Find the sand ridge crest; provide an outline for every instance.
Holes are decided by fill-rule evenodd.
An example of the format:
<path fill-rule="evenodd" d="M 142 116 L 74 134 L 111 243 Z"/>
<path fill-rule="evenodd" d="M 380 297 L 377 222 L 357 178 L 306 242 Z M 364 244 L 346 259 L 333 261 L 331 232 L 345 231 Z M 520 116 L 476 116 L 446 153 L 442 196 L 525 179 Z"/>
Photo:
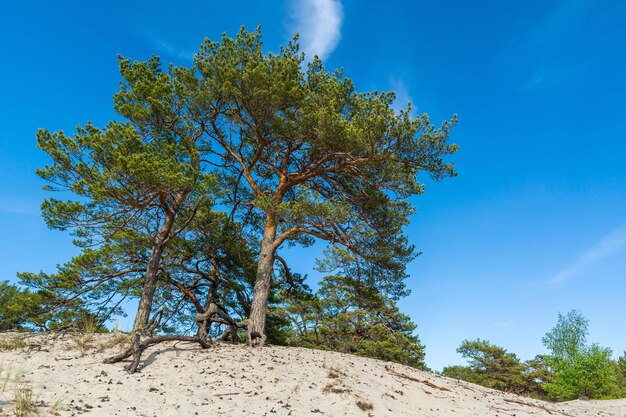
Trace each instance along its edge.
<path fill-rule="evenodd" d="M 0 351 L 0 362 L 4 369 L 22 370 L 21 381 L 10 381 L 0 396 L 0 416 L 13 415 L 12 403 L 16 390 L 26 386 L 32 389 L 39 415 L 110 417 L 115 416 L 277 416 L 412 416 L 427 417 L 444 416 L 467 417 L 473 416 L 558 417 L 625 417 L 626 400 L 598 401 L 577 401 L 555 404 L 504 393 L 393 363 L 334 352 L 302 348 L 275 346 L 258 348 L 220 343 L 208 349 L 182 342 L 168 342 L 156 346 L 147 351 L 140 365 L 141 372 L 130 375 L 124 369 L 125 362 L 111 365 L 103 364 L 103 360 L 121 347 L 112 342 L 112 335 L 97 335 L 87 344 L 79 343 L 71 336 L 54 337 L 47 335 L 22 336 L 26 343 Z M 0 342 L 16 335 L 0 334 Z"/>

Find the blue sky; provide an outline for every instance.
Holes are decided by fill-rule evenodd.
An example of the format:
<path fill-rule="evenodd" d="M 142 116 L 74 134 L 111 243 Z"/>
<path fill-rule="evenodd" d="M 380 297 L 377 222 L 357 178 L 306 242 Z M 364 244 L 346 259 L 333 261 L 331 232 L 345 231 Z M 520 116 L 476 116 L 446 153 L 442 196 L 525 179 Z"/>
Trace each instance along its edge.
<path fill-rule="evenodd" d="M 359 90 L 396 90 L 400 105 L 410 100 L 418 113 L 427 112 L 436 123 L 457 114 L 460 120 L 451 137 L 461 148 L 454 158 L 459 176 L 440 183 L 426 182 L 426 194 L 413 199 L 419 211 L 406 231 L 422 254 L 409 266 L 411 295 L 400 304 L 418 325 L 418 332 L 427 348 L 427 364 L 436 369 L 463 361 L 454 351 L 463 339 L 480 337 L 494 342 L 527 359 L 543 351 L 541 336 L 555 324 L 558 313 L 578 308 L 591 322 L 591 340 L 612 348 L 619 355 L 626 349 L 626 311 L 623 307 L 626 286 L 626 3 L 620 0 L 434 1 L 285 0 L 224 2 L 198 1 L 149 1 L 120 2 L 46 1 L 3 2 L 0 8 L 0 115 L 0 180 L 4 187 L 0 200 L 0 279 L 13 279 L 18 271 L 50 271 L 76 253 L 66 233 L 48 230 L 39 215 L 39 205 L 45 196 L 34 170 L 48 162 L 36 146 L 34 132 L 41 127 L 69 132 L 89 119 L 99 126 L 114 118 L 111 98 L 118 88 L 117 53 L 139 60 L 157 53 L 164 61 L 187 65 L 204 37 L 216 39 L 224 32 L 234 35 L 242 24 L 250 28 L 262 24 L 266 51 L 275 51 L 296 32 L 300 32 L 303 50 L 323 56 L 329 68 L 343 67 Z M 314 278 L 312 256 L 293 256 L 296 268 Z"/>

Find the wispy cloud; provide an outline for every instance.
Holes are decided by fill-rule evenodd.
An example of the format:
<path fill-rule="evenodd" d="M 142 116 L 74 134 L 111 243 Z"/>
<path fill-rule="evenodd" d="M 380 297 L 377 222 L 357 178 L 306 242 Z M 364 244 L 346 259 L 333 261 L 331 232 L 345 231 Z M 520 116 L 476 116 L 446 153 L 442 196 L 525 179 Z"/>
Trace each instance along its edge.
<path fill-rule="evenodd" d="M 191 61 L 194 57 L 194 52 L 185 51 L 181 50 L 162 40 L 155 40 L 154 42 L 158 49 L 162 52 L 173 57 L 175 57 Z"/>
<path fill-rule="evenodd" d="M 325 59 L 336 47 L 341 37 L 341 27 L 343 19 L 343 8 L 340 0 L 291 0 L 291 13 L 292 21 L 291 30 L 299 33 L 302 49 L 310 56 L 317 55 Z"/>
<path fill-rule="evenodd" d="M 396 97 L 392 107 L 396 112 L 407 108 L 407 104 L 411 103 L 412 106 L 411 113 L 412 116 L 418 110 L 412 99 L 408 88 L 403 80 L 393 77 L 390 80 L 390 85 L 393 92 L 394 90 Z"/>
<path fill-rule="evenodd" d="M 522 86 L 523 90 L 532 90 L 543 87 L 565 84 L 573 78 L 579 77 L 587 71 L 591 65 L 587 55 L 581 54 L 579 50 L 570 46 L 576 43 L 573 38 L 582 25 L 586 22 L 585 18 L 590 7 L 594 4 L 592 0 L 561 0 L 544 19 L 531 26 L 529 31 L 518 43 L 508 46 L 504 52 L 503 57 L 511 69 L 516 72 L 518 77 L 523 77 Z"/>
<path fill-rule="evenodd" d="M 530 32 L 528 40 L 531 46 L 538 47 L 544 46 L 551 50 L 555 43 L 561 41 L 569 36 L 570 32 L 577 26 L 584 23 L 584 19 L 587 11 L 593 4 L 593 0 L 562 0 L 552 11 L 547 17 L 543 20 Z"/>
<path fill-rule="evenodd" d="M 137 34 L 146 42 L 150 45 L 150 52 L 159 55 L 163 58 L 165 56 L 162 62 L 167 63 L 169 58 L 176 58 L 188 61 L 193 61 L 194 56 L 194 52 L 185 49 L 178 46 L 178 44 L 167 35 L 148 30 L 143 30 Z"/>
<path fill-rule="evenodd" d="M 599 261 L 615 254 L 626 246 L 626 227 L 614 231 L 604 237 L 595 245 L 582 254 L 575 262 L 559 272 L 547 281 L 548 284 L 561 284 L 580 274 L 593 264 Z"/>

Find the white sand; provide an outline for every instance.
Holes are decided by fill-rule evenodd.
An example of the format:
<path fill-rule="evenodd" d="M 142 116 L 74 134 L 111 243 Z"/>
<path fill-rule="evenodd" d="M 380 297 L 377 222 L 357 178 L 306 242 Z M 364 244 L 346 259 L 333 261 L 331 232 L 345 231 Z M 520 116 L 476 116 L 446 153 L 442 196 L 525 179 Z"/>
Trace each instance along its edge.
<path fill-rule="evenodd" d="M 0 365 L 4 370 L 0 375 L 0 416 L 13 415 L 15 391 L 20 387 L 31 387 L 37 401 L 39 415 L 86 416 L 227 416 L 454 416 L 576 417 L 626 416 L 626 400 L 600 401 L 578 401 L 554 404 L 503 393 L 471 384 L 442 377 L 397 364 L 331 352 L 299 348 L 271 347 L 251 349 L 243 345 L 220 344 L 207 350 L 187 343 L 166 343 L 149 348 L 144 354 L 139 373 L 130 375 L 122 368 L 128 361 L 112 365 L 102 364 L 103 359 L 117 352 L 119 348 L 102 351 L 97 348 L 111 339 L 112 335 L 99 335 L 92 343 L 93 347 L 81 352 L 70 335 L 54 340 L 50 337 L 30 336 L 31 347 L 0 351 Z M 10 379 L 3 393 L 4 378 L 10 366 L 10 374 L 23 369 L 23 375 L 19 381 Z M 13 336 L 0 334 L 0 340 Z"/>

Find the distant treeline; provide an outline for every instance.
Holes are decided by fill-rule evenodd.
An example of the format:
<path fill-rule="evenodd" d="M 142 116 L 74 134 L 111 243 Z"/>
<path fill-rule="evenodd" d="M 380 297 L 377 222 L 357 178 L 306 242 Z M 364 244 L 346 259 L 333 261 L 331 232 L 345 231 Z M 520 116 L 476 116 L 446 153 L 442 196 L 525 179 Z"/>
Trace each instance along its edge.
<path fill-rule="evenodd" d="M 626 398 L 626 352 L 616 360 L 612 359 L 612 350 L 587 341 L 589 321 L 578 311 L 571 311 L 565 315 L 559 314 L 557 325 L 544 336 L 542 340 L 544 345 L 551 353 L 546 355 L 537 355 L 534 359 L 523 362 L 513 353 L 508 352 L 503 348 L 481 339 L 463 341 L 456 351 L 469 361 L 467 366 L 447 366 L 440 374 L 502 391 L 554 401 L 564 401 L 582 398 L 593 399 Z"/>

